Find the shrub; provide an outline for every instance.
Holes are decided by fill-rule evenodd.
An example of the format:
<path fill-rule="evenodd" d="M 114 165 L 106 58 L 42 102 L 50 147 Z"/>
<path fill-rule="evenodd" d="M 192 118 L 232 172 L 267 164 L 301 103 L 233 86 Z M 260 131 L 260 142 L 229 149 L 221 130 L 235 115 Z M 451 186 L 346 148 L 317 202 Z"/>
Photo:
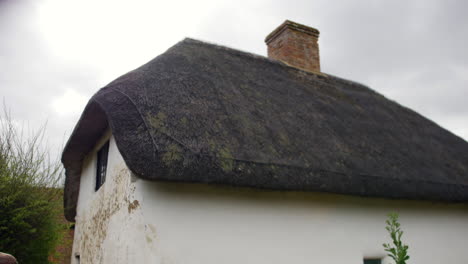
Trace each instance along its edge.
<path fill-rule="evenodd" d="M 392 213 L 387 216 L 389 217 L 386 221 L 386 229 L 389 233 L 392 240 L 393 245 L 386 243 L 383 244 L 384 249 L 388 252 L 388 256 L 394 260 L 396 264 L 406 264 L 406 261 L 410 258 L 408 254 L 408 245 L 404 244 L 401 240 L 403 234 L 400 223 L 398 221 L 398 214 Z"/>
<path fill-rule="evenodd" d="M 60 225 L 57 220 L 58 210 L 62 210 L 59 183 L 60 183 L 61 167 L 59 162 L 51 162 L 46 151 L 43 147 L 44 127 L 35 133 L 26 134 L 24 130 L 18 127 L 5 109 L 2 116 L 0 112 L 0 251 L 9 253 L 16 257 L 19 263 L 48 263 L 47 259 L 57 243 Z"/>

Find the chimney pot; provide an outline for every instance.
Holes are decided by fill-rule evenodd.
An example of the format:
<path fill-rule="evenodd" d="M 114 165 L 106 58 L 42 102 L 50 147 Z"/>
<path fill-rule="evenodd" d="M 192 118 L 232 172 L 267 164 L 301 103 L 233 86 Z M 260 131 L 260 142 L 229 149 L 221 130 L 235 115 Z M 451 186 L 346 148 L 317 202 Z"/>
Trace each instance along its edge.
<path fill-rule="evenodd" d="M 265 42 L 268 47 L 268 57 L 274 59 L 282 61 L 289 65 L 306 71 L 315 72 L 320 72 L 320 64 L 318 40 L 319 30 L 287 20 L 283 23 L 266 37 Z"/>

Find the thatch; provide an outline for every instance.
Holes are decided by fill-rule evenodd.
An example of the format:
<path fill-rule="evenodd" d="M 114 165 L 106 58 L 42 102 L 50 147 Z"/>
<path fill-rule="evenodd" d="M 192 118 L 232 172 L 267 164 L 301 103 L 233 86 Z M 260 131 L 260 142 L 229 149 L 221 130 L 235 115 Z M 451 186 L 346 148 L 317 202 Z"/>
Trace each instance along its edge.
<path fill-rule="evenodd" d="M 83 158 L 94 145 L 108 123 L 116 140 L 118 148 L 130 169 L 136 176 L 149 180 L 154 180 L 211 183 L 283 190 L 315 191 L 377 197 L 464 202 L 468 201 L 468 143 L 420 115 L 359 84 L 328 75 L 305 72 L 266 58 L 190 39 L 186 39 L 143 66 L 124 75 L 103 88 L 92 97 L 64 150 L 63 160 L 67 173 L 65 200 L 68 220 L 74 220 L 79 184 L 80 170 Z"/>

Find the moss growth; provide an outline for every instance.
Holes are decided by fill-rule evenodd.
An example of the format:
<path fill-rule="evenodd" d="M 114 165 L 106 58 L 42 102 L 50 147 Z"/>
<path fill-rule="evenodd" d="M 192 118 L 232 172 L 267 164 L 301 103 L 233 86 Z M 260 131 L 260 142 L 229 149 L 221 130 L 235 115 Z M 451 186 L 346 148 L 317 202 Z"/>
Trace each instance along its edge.
<path fill-rule="evenodd" d="M 166 114 L 162 112 L 157 112 L 159 113 L 155 116 L 149 113 L 147 115 L 147 119 L 148 119 L 151 126 L 159 131 L 164 132 L 166 131 L 165 124 L 165 122 L 167 118 Z"/>
<path fill-rule="evenodd" d="M 171 144 L 166 151 L 162 156 L 162 160 L 165 165 L 168 166 L 169 166 L 175 162 L 178 161 L 182 160 L 182 151 L 180 147 L 176 144 Z"/>
<path fill-rule="evenodd" d="M 211 138 L 209 138 L 208 141 L 208 146 L 210 151 L 215 152 L 216 148 L 216 144 L 214 140 Z M 206 131 L 205 134 L 207 134 Z"/>
<path fill-rule="evenodd" d="M 269 144 L 265 146 L 265 148 L 268 152 L 268 153 L 272 154 L 277 155 L 277 152 L 275 148 L 272 144 Z"/>
<path fill-rule="evenodd" d="M 189 120 L 185 117 L 182 117 L 180 121 L 181 124 L 185 126 L 187 125 L 188 121 Z"/>
<path fill-rule="evenodd" d="M 287 135 L 283 133 L 280 133 L 279 136 L 279 143 L 284 146 L 286 146 L 290 144 L 290 141 Z"/>
<path fill-rule="evenodd" d="M 230 151 L 230 150 L 225 147 L 223 148 L 221 148 L 218 152 L 218 156 L 220 159 L 220 166 L 223 171 L 232 171 L 234 162 L 233 159 L 233 157 Z"/>

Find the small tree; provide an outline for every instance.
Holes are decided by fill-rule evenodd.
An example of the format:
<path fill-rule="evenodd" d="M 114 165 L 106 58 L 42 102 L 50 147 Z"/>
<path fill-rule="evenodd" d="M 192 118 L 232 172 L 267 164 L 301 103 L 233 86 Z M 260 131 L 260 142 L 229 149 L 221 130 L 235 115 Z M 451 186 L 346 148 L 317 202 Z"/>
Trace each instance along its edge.
<path fill-rule="evenodd" d="M 388 243 L 384 243 L 383 246 L 388 253 L 387 255 L 392 258 L 395 262 L 395 264 L 406 264 L 406 261 L 410 258 L 408 254 L 408 245 L 404 244 L 401 240 L 403 233 L 400 226 L 401 226 L 398 220 L 398 214 L 392 213 L 387 216 L 389 217 L 386 221 L 386 229 L 389 233 L 392 240 L 392 246 Z"/>
<path fill-rule="evenodd" d="M 4 109 L 0 114 L 0 251 L 9 253 L 16 257 L 19 263 L 48 263 L 48 256 L 54 249 L 59 237 L 60 224 L 56 216 L 62 211 L 60 182 L 61 167 L 59 162 L 49 160 L 48 153 L 44 147 L 44 128 L 34 133 L 26 131 L 11 118 L 8 112 Z"/>

